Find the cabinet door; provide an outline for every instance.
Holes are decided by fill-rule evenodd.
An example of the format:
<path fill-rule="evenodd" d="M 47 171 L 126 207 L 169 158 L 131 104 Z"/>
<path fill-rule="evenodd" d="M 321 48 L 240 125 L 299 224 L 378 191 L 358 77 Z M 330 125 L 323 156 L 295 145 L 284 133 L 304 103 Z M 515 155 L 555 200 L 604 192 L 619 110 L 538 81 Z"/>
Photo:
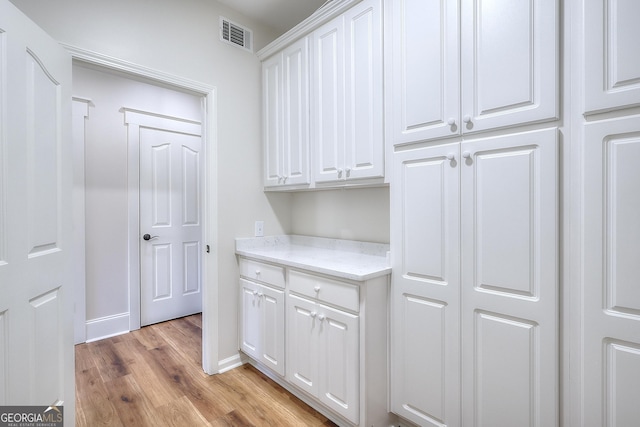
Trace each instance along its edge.
<path fill-rule="evenodd" d="M 558 117 L 558 5 L 557 0 L 496 0 L 490 1 L 462 0 L 461 6 L 462 78 L 462 133 L 554 119 Z"/>
<path fill-rule="evenodd" d="M 314 178 L 316 182 L 334 181 L 344 179 L 344 68 L 344 18 L 340 16 L 314 31 L 312 37 L 313 41 L 312 104 L 311 109 L 312 143 L 315 154 L 313 168 Z"/>
<path fill-rule="evenodd" d="M 282 58 L 280 54 L 277 54 L 263 62 L 262 67 L 263 101 L 263 131 L 264 165 L 264 187 L 271 187 L 281 185 L 283 172 L 282 139 L 282 93 L 281 89 L 282 75 Z"/>
<path fill-rule="evenodd" d="M 638 161 L 640 157 L 640 115 L 619 119 L 590 123 L 585 126 L 583 208 L 584 219 L 582 240 L 583 244 L 583 295 L 581 311 L 582 315 L 583 346 L 582 387 L 585 392 L 582 418 L 585 422 L 584 427 L 637 425 L 640 418 L 640 406 L 638 402 L 640 378 L 640 268 L 640 194 L 638 187 L 640 176 Z"/>
<path fill-rule="evenodd" d="M 345 13 L 345 136 L 345 156 L 344 175 L 346 179 L 384 177 L 384 172 L 383 103 L 382 62 L 382 13 L 380 0 L 365 0 Z"/>
<path fill-rule="evenodd" d="M 305 37 L 285 49 L 282 54 L 283 63 L 282 68 L 283 75 L 282 85 L 283 95 L 282 112 L 283 125 L 282 144 L 283 168 L 282 172 L 283 176 L 282 183 L 287 185 L 310 184 L 309 173 L 309 108 L 308 87 L 309 83 L 308 56 L 308 39 Z"/>
<path fill-rule="evenodd" d="M 358 316 L 330 308 L 319 304 L 317 319 L 319 326 L 318 330 L 319 382 L 318 396 L 321 402 L 338 413 L 357 425 L 359 421 L 359 350 Z"/>
<path fill-rule="evenodd" d="M 288 381 L 313 396 L 317 396 L 318 390 L 318 330 L 321 324 L 317 318 L 317 310 L 315 302 L 289 294 L 287 298 L 287 342 L 286 346 L 287 350 L 286 376 Z"/>
<path fill-rule="evenodd" d="M 261 310 L 261 334 L 260 361 L 268 367 L 279 374 L 284 376 L 285 372 L 284 368 L 285 354 L 284 338 L 285 332 L 285 320 L 284 291 L 270 288 L 262 285 L 259 291 Z"/>
<path fill-rule="evenodd" d="M 386 112 L 390 138 L 395 145 L 459 134 L 459 92 L 459 47 L 458 0 L 395 0 L 385 2 L 386 8 L 385 36 L 387 40 L 386 46 L 390 53 L 385 55 L 387 108 Z"/>
<path fill-rule="evenodd" d="M 459 214 L 459 171 L 462 163 L 459 157 L 459 143 L 395 153 L 392 199 L 392 227 L 391 232 L 393 279 L 391 301 L 391 410 L 420 426 L 460 426 L 460 345 Z"/>
<path fill-rule="evenodd" d="M 638 40 L 640 40 L 640 27 L 637 22 L 640 17 L 640 3 L 636 0 L 585 0 L 583 9 L 585 16 L 584 34 L 585 76 L 585 111 L 599 111 L 625 107 L 640 105 L 640 56 L 638 52 Z"/>
<path fill-rule="evenodd" d="M 557 426 L 559 393 L 558 304 L 558 163 L 557 129 L 548 129 L 462 143 L 461 184 L 462 279 L 463 413 L 463 424 L 470 426 Z"/>
<path fill-rule="evenodd" d="M 240 278 L 241 308 L 242 309 L 240 331 L 241 350 L 256 360 L 260 360 L 260 343 L 262 330 L 261 326 L 260 299 L 258 295 L 260 287 L 258 284 L 248 281 Z"/>

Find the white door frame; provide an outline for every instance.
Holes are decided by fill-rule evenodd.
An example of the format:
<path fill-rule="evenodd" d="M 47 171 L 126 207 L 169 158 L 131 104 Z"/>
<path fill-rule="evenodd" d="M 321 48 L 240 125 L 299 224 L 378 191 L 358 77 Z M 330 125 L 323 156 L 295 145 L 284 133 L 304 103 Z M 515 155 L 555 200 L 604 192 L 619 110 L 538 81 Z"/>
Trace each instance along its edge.
<path fill-rule="evenodd" d="M 216 133 L 217 101 L 217 91 L 216 87 L 144 67 L 125 61 L 72 46 L 61 44 L 69 51 L 73 59 L 128 74 L 193 92 L 203 97 L 204 120 L 202 124 L 202 132 L 203 148 L 205 152 L 203 192 L 203 247 L 210 247 L 212 252 L 203 257 L 202 288 L 203 295 L 202 310 L 202 362 L 204 371 L 210 375 L 219 372 L 218 336 L 219 338 L 218 299 L 218 259 L 217 254 L 218 228 L 217 212 L 215 205 L 217 198 L 217 137 Z M 139 228 L 138 219 L 138 201 L 139 197 L 138 178 L 129 176 L 129 241 L 128 245 L 130 306 L 130 330 L 140 329 L 140 319 L 139 233 L 134 232 Z M 129 155 L 129 167 L 133 160 Z"/>

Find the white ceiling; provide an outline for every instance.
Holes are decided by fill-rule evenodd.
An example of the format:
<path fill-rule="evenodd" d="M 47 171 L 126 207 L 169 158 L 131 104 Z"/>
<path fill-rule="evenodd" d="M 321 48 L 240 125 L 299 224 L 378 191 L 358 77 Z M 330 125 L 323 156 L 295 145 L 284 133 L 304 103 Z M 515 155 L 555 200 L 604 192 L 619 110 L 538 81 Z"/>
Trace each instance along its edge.
<path fill-rule="evenodd" d="M 308 17 L 328 0 L 217 0 L 248 17 L 277 30 L 281 33 L 285 32 Z"/>

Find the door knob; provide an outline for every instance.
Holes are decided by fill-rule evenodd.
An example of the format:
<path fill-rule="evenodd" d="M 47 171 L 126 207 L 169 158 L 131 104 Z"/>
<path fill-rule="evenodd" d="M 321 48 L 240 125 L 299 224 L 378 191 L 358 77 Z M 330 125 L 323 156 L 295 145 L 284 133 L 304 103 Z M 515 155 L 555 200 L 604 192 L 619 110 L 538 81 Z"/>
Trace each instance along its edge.
<path fill-rule="evenodd" d="M 160 236 L 152 236 L 148 233 L 143 235 L 143 239 L 147 241 L 158 237 Z"/>

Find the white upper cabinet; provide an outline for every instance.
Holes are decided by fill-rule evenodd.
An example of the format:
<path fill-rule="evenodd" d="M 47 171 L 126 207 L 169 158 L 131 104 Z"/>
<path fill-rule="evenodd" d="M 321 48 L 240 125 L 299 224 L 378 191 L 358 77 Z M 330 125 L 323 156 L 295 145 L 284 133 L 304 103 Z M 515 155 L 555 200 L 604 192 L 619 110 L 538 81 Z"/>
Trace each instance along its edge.
<path fill-rule="evenodd" d="M 312 137 L 314 152 L 313 168 L 315 181 L 333 181 L 343 178 L 344 150 L 344 67 L 343 63 L 344 59 L 343 51 L 344 47 L 344 24 L 343 17 L 339 17 L 319 28 L 312 34 L 313 46 L 312 105 Z"/>
<path fill-rule="evenodd" d="M 282 66 L 281 55 L 277 55 L 263 62 L 262 67 L 263 97 L 263 133 L 264 155 L 264 183 L 265 187 L 274 186 L 281 183 L 281 176 L 283 167 L 282 150 L 282 101 L 281 86 Z"/>
<path fill-rule="evenodd" d="M 264 187 L 299 186 L 306 186 L 310 185 L 309 166 L 309 118 L 308 75 L 308 38 L 302 38 L 282 51 L 263 62 L 263 133 L 265 154 L 264 159 Z"/>
<path fill-rule="evenodd" d="M 461 23 L 462 56 L 462 108 L 461 115 L 463 132 L 478 131 L 558 118 L 558 19 L 558 5 L 556 0 L 528 0 L 515 2 L 511 0 L 495 0 L 491 1 L 463 0 Z"/>
<path fill-rule="evenodd" d="M 384 173 L 383 97 L 382 14 L 380 0 L 366 2 L 347 11 L 344 18 L 345 26 L 345 130 L 345 179 L 382 177 Z"/>
<path fill-rule="evenodd" d="M 503 0 L 484 2 L 473 0 L 461 0 L 459 11 L 457 0 L 399 0 L 387 3 L 387 45 L 391 51 L 387 56 L 387 115 L 391 140 L 395 145 L 485 130 L 556 119 L 558 115 L 558 8 L 556 0 L 529 0 L 522 2 Z"/>
<path fill-rule="evenodd" d="M 584 44 L 585 60 L 585 112 L 603 111 L 640 105 L 640 56 L 638 52 L 638 40 L 640 40 L 640 27 L 637 22 L 640 17 L 640 3 L 636 0 L 585 0 L 584 10 L 585 18 Z"/>
<path fill-rule="evenodd" d="M 387 35 L 386 54 L 387 122 L 391 139 L 397 144 L 449 136 L 458 132 L 460 92 L 459 85 L 459 18 L 458 1 L 395 0 L 386 2 L 385 34 Z"/>
<path fill-rule="evenodd" d="M 384 176 L 383 102 L 382 69 L 382 17 L 380 0 L 365 0 L 313 32 L 311 130 L 314 154 L 313 169 L 315 183 L 333 182 L 364 178 L 379 178 Z"/>

